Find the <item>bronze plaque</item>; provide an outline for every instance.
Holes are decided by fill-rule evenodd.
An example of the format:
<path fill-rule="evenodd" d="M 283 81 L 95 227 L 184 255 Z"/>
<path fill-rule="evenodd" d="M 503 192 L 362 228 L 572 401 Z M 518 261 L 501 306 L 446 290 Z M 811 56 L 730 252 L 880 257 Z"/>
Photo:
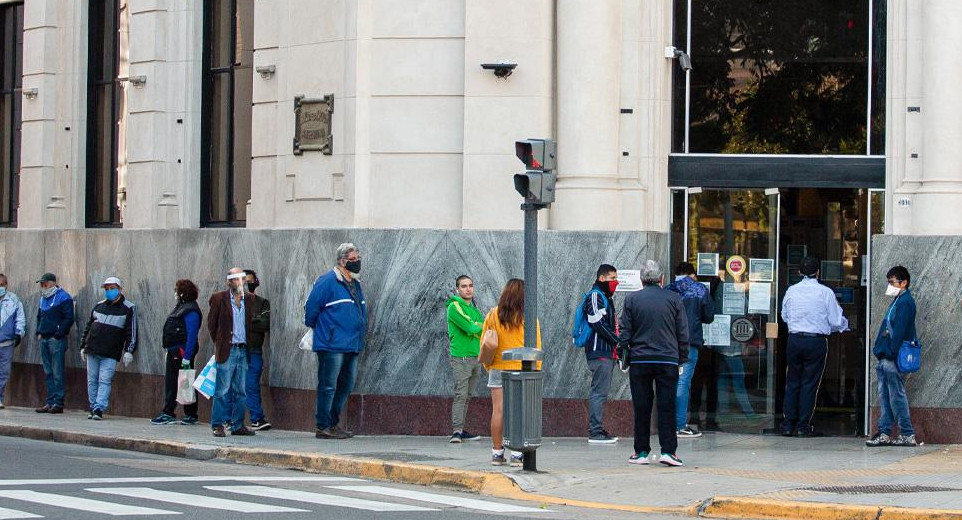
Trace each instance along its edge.
<path fill-rule="evenodd" d="M 307 98 L 303 95 L 294 97 L 295 133 L 293 141 L 293 155 L 301 155 L 305 151 L 320 151 L 326 155 L 332 155 L 333 151 L 332 126 L 332 118 L 334 99 L 333 93 L 319 98 Z"/>

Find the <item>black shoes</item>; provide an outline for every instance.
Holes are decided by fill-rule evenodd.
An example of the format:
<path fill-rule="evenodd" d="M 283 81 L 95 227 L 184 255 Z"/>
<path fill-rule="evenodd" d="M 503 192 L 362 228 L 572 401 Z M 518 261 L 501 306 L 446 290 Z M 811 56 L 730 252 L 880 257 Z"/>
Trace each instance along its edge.
<path fill-rule="evenodd" d="M 266 419 L 261 419 L 257 421 L 252 422 L 250 429 L 257 431 L 266 431 L 271 429 L 272 427 L 271 423 L 266 420 Z"/>

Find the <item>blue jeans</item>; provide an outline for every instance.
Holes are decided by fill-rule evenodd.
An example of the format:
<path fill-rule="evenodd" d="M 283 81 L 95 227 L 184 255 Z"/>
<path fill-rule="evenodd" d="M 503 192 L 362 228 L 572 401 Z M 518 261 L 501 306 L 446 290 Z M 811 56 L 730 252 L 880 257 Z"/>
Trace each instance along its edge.
<path fill-rule="evenodd" d="M 900 435 L 906 436 L 914 435 L 914 429 L 911 422 L 908 399 L 904 384 L 904 376 L 899 372 L 895 362 L 887 359 L 881 359 L 876 366 L 876 372 L 878 380 L 878 390 L 881 412 L 878 425 L 878 432 L 891 436 L 893 424 L 898 423 Z"/>
<path fill-rule="evenodd" d="M 324 429 L 339 425 L 340 420 L 340 414 L 355 384 L 358 353 L 341 353 L 321 351 L 316 351 L 318 363 L 317 369 L 318 383 L 317 383 L 315 420 L 318 429 Z"/>
<path fill-rule="evenodd" d="M 263 370 L 263 356 L 262 352 L 255 352 L 251 351 L 248 360 L 248 368 L 246 378 L 246 404 L 250 414 L 250 418 L 251 422 L 257 422 L 264 419 L 265 417 L 261 402 L 260 382 Z"/>
<path fill-rule="evenodd" d="M 118 361 L 114 359 L 93 354 L 87 354 L 87 375 L 88 397 L 90 411 L 99 410 L 103 413 L 108 407 L 112 381 Z"/>
<path fill-rule="evenodd" d="M 683 366 L 683 371 L 679 378 L 676 394 L 676 430 L 680 430 L 687 427 L 688 410 L 689 406 L 691 382 L 699 356 L 699 350 L 697 346 L 692 345 L 689 351 L 689 359 Z"/>
<path fill-rule="evenodd" d="M 0 346 L 0 403 L 3 400 L 5 387 L 9 378 L 12 361 L 14 348 L 12 344 L 7 346 Z"/>
<path fill-rule="evenodd" d="M 39 343 L 42 362 L 45 373 L 46 391 L 46 405 L 51 406 L 63 407 L 64 401 L 64 372 L 65 354 L 67 347 L 66 339 L 46 338 L 41 338 Z"/>
<path fill-rule="evenodd" d="M 236 431 L 244 426 L 245 406 L 245 383 L 247 368 L 247 349 L 238 347 L 231 347 L 228 360 L 223 363 L 216 363 L 216 371 L 215 388 L 211 418 L 212 427 L 221 426 L 229 421 L 231 431 Z"/>

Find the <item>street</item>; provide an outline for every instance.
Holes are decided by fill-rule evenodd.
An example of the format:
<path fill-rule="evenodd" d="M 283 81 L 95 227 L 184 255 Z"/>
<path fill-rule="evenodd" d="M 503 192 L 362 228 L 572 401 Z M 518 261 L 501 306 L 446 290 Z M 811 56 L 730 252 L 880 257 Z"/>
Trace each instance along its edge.
<path fill-rule="evenodd" d="M 388 518 L 392 520 L 430 518 L 479 520 L 493 518 L 598 519 L 643 518 L 649 520 L 677 518 L 539 505 L 533 502 L 514 502 L 454 491 L 333 476 L 215 462 L 205 462 L 64 444 L 0 437 L 0 519 L 41 518 L 79 520 L 101 518 L 105 515 L 120 517 L 161 518 L 174 515 L 187 519 L 215 520 L 236 518 L 238 512 L 250 519 L 276 519 L 329 518 L 358 520 Z"/>

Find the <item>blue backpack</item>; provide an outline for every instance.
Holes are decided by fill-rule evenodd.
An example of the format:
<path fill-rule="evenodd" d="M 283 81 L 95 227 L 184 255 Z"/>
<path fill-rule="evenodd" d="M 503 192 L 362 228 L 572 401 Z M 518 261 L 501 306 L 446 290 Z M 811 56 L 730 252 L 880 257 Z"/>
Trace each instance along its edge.
<path fill-rule="evenodd" d="M 575 348 L 584 348 L 590 339 L 593 331 L 588 323 L 587 318 L 584 312 L 585 305 L 589 296 L 593 291 L 603 295 L 597 288 L 593 288 L 587 293 L 583 293 L 583 297 L 580 304 L 576 309 L 574 315 L 573 325 L 571 334 Z"/>

